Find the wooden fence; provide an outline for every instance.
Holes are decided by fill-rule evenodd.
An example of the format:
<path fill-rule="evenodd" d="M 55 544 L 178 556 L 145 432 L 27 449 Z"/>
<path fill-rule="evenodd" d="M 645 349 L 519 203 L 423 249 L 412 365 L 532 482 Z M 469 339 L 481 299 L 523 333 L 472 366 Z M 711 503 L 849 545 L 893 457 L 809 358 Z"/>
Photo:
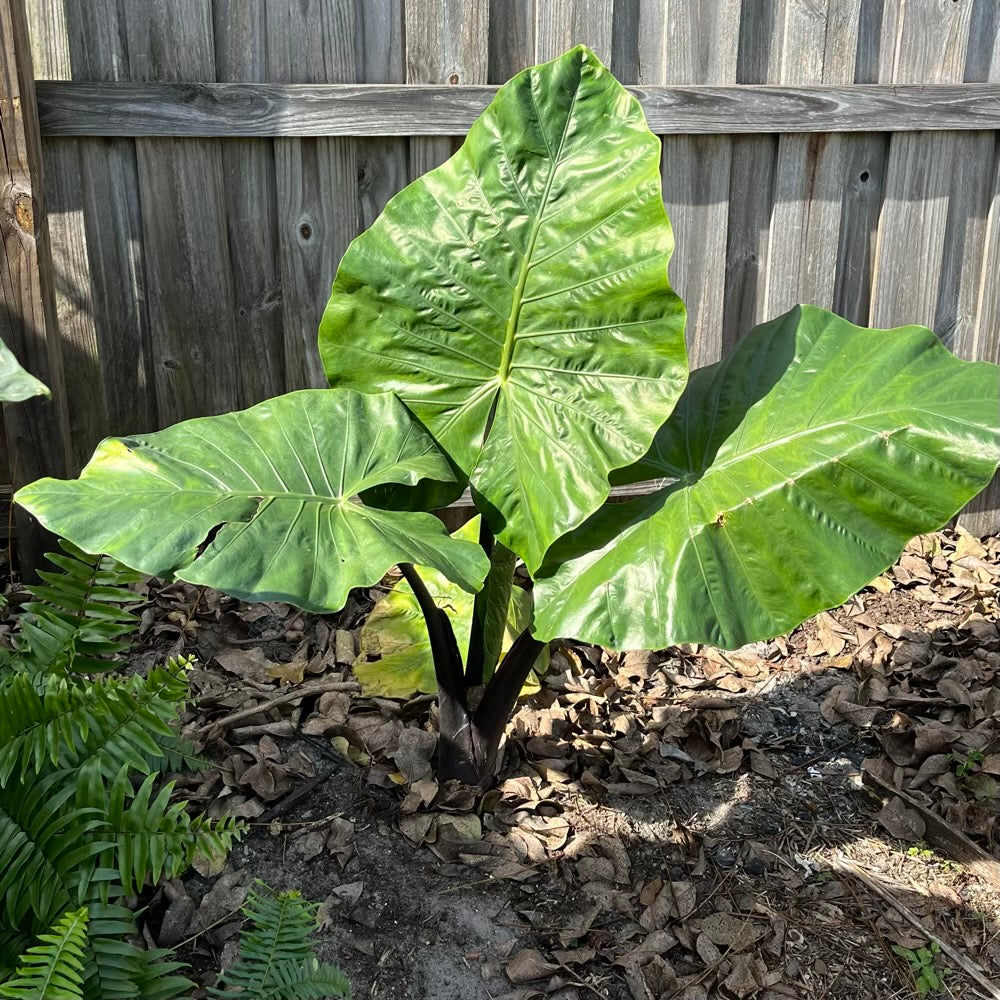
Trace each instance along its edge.
<path fill-rule="evenodd" d="M 933 327 L 955 353 L 967 358 L 1000 359 L 1000 4 L 995 0 L 0 0 L 25 9 L 30 28 L 51 250 L 51 285 L 61 358 L 47 355 L 65 384 L 66 441 L 49 440 L 37 468 L 79 467 L 102 435 L 156 428 L 186 417 L 245 406 L 276 393 L 323 382 L 315 346 L 317 325 L 342 251 L 405 183 L 448 156 L 495 86 L 525 66 L 552 58 L 579 41 L 590 45 L 639 96 L 663 145 L 663 191 L 678 243 L 670 276 L 690 309 L 689 346 L 694 364 L 711 363 L 756 323 L 800 302 L 818 303 L 864 325 L 887 326 L 916 322 Z M 1000 489 L 995 487 L 965 515 L 973 531 L 1000 528 Z"/>

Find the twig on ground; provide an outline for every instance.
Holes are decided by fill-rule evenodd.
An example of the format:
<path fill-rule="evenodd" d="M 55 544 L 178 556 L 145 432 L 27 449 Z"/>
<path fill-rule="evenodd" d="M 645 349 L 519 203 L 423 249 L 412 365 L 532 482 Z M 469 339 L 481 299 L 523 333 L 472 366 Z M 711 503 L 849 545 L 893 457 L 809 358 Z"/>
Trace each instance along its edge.
<path fill-rule="evenodd" d="M 337 691 L 356 692 L 360 690 L 358 683 L 353 681 L 332 681 L 318 683 L 296 688 L 220 719 L 209 722 L 196 731 L 199 736 L 217 730 L 221 730 L 274 708 L 286 704 L 314 695 Z"/>
<path fill-rule="evenodd" d="M 927 842 L 947 851 L 953 859 L 965 865 L 971 873 L 986 882 L 994 892 L 1000 892 L 1000 863 L 973 842 L 960 831 L 906 792 L 896 788 L 868 768 L 863 770 L 863 782 L 871 788 L 886 796 L 895 796 L 901 799 L 906 806 L 917 811 L 924 821 L 926 827 L 925 838 Z"/>
<path fill-rule="evenodd" d="M 314 777 L 287 795 L 272 807 L 266 810 L 257 820 L 261 823 L 268 823 L 285 814 L 297 803 L 326 780 L 340 768 L 341 764 L 335 762 L 328 765 Z"/>
<path fill-rule="evenodd" d="M 911 910 L 867 872 L 854 862 L 840 853 L 835 857 L 831 857 L 826 860 L 835 870 L 852 875 L 887 902 L 909 923 L 930 941 L 934 942 L 949 959 L 954 962 L 993 1000 L 1000 1000 L 1000 990 L 989 981 L 980 969 L 967 957 L 929 930 Z"/>

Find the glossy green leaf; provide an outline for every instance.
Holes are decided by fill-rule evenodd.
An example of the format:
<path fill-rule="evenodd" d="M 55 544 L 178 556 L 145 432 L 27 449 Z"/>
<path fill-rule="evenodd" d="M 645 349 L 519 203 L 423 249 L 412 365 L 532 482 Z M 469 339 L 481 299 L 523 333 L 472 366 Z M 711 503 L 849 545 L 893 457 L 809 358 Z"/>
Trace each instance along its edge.
<path fill-rule="evenodd" d="M 675 479 L 651 495 L 601 510 L 572 537 L 557 546 L 535 584 L 536 634 L 543 638 L 566 634 L 615 648 L 656 648 L 689 640 L 730 648 L 783 632 L 820 610 L 837 605 L 889 566 L 912 535 L 939 527 L 990 481 L 1000 459 L 1000 379 L 996 365 L 959 361 L 925 328 L 868 331 L 815 307 L 798 307 L 779 319 L 755 328 L 726 361 L 695 372 L 679 405 L 643 461 L 618 477 L 622 481 Z"/>
<path fill-rule="evenodd" d="M 87 550 L 107 553 L 133 568 L 216 588 L 244 599 L 282 600 L 316 612 L 342 608 L 351 587 L 374 585 L 396 562 L 415 561 L 431 566 L 468 591 L 479 589 L 489 565 L 478 545 L 452 539 L 431 514 L 384 511 L 356 502 L 359 491 L 388 482 L 414 484 L 422 478 L 449 478 L 450 466 L 430 437 L 393 395 L 365 395 L 345 390 L 306 390 L 279 397 L 240 412 L 190 420 L 153 434 L 104 441 L 77 481 L 42 480 L 22 489 L 15 498 L 49 528 Z"/>
<path fill-rule="evenodd" d="M 434 666 L 428 633 L 416 599 L 406 581 L 400 581 L 374 608 L 360 633 L 360 653 L 354 665 L 354 673 L 366 696 L 405 698 L 417 693 L 435 693 L 437 689 Z M 467 653 L 473 614 L 474 599 L 437 572 L 426 567 L 416 567 L 437 606 L 448 614 L 463 660 Z M 521 588 L 513 587 L 507 613 L 507 624 L 501 648 L 504 654 L 515 638 L 531 622 L 531 595 Z M 454 538 L 474 542 L 480 533 L 478 516 L 452 534 Z M 534 666 L 537 673 L 544 673 L 548 663 L 547 648 Z M 533 674 L 526 683 L 524 693 L 531 693 L 539 687 Z M 381 658 L 369 661 L 369 656 Z"/>
<path fill-rule="evenodd" d="M 330 383 L 370 392 L 395 391 L 427 426 L 471 484 L 497 538 L 535 569 L 552 541 L 583 521 L 609 495 L 608 472 L 639 459 L 674 405 L 685 383 L 684 307 L 667 282 L 667 265 L 673 242 L 660 191 L 660 143 L 648 130 L 640 107 L 588 48 L 578 47 L 552 62 L 526 70 L 501 88 L 456 155 L 400 192 L 375 223 L 344 255 L 320 329 L 320 350 Z"/>
<path fill-rule="evenodd" d="M 20 402 L 39 395 L 48 397 L 52 394 L 46 385 L 22 368 L 12 351 L 0 340 L 0 402 Z"/>

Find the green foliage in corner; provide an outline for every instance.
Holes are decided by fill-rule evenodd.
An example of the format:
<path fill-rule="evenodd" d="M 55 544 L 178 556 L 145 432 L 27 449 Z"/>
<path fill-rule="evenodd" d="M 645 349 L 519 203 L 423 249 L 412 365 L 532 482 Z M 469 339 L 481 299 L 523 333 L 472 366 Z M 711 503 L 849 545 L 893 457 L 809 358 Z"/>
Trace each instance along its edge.
<path fill-rule="evenodd" d="M 0 340 L 0 402 L 20 402 L 40 395 L 50 398 L 51 394 L 47 386 L 24 369 L 19 363 L 11 350 Z"/>
<path fill-rule="evenodd" d="M 16 1000 L 83 1000 L 82 989 L 88 913 L 85 907 L 66 913 L 54 924 L 50 932 L 38 935 L 38 944 L 33 946 L 22 956 L 15 977 L 0 987 L 0 997 Z"/>
<path fill-rule="evenodd" d="M 31 998 L 80 997 L 84 1000 L 169 999 L 183 995 L 191 985 L 165 951 L 145 951 L 129 941 L 138 932 L 134 915 L 124 902 L 144 886 L 182 873 L 199 853 L 214 855 L 227 851 L 240 832 L 234 821 L 213 822 L 189 815 L 183 802 L 170 802 L 173 786 L 160 776 L 178 756 L 178 719 L 188 695 L 187 662 L 174 660 L 143 675 L 122 676 L 111 673 L 135 619 L 123 606 L 136 595 L 124 588 L 135 576 L 109 560 L 90 556 L 63 542 L 63 552 L 49 556 L 61 572 L 47 573 L 20 614 L 16 645 L 0 657 L 0 968 L 1 996 Z M 36 937 L 41 943 L 24 951 Z"/>
<path fill-rule="evenodd" d="M 316 911 L 319 905 L 307 901 L 294 889 L 275 894 L 263 887 L 264 891 L 251 891 L 242 913 L 255 926 L 241 938 L 239 955 L 235 963 L 220 976 L 219 987 L 209 990 L 210 996 L 227 1000 L 242 998 L 257 1000 L 321 1000 L 350 997 L 349 981 L 336 966 L 320 963 L 315 957 L 308 938 L 316 930 Z"/>

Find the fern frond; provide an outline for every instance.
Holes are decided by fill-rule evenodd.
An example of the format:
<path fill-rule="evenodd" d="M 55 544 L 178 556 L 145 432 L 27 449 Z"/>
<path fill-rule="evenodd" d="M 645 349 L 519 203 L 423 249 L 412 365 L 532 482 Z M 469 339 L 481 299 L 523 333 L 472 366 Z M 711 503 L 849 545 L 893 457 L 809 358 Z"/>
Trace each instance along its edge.
<path fill-rule="evenodd" d="M 234 840 L 243 835 L 241 828 L 232 817 L 215 823 L 202 816 L 194 817 L 186 811 L 186 801 L 169 802 L 175 783 L 167 782 L 153 798 L 154 785 L 159 775 L 155 773 L 148 776 L 138 790 L 134 790 L 124 768 L 111 786 L 107 807 L 108 832 L 115 843 L 115 853 L 121 882 L 127 895 L 134 895 L 147 883 L 176 877 L 189 867 L 199 853 L 214 857 L 228 853 Z"/>
<path fill-rule="evenodd" d="M 40 934 L 38 939 L 40 943 L 30 948 L 21 958 L 15 977 L 0 987 L 0 997 L 16 1000 L 83 1000 L 84 949 L 86 945 L 87 911 L 85 907 L 64 914 L 47 933 Z"/>
<path fill-rule="evenodd" d="M 42 679 L 26 674 L 12 674 L 0 682 L 0 786 L 13 775 L 39 774 L 52 767 L 82 768 L 88 761 L 96 760 L 105 779 L 112 780 L 124 765 L 148 774 L 151 762 L 159 762 L 163 756 L 161 743 L 175 740 L 175 726 L 187 696 L 186 661 L 173 661 L 165 668 L 153 667 L 146 676 L 109 677 L 83 683 L 56 674 Z"/>
<path fill-rule="evenodd" d="M 62 572 L 38 571 L 44 584 L 25 588 L 37 599 L 24 605 L 20 616 L 21 667 L 30 671 L 59 669 L 69 672 L 99 672 L 114 668 L 110 658 L 128 648 L 127 636 L 135 630 L 139 619 L 125 608 L 139 599 L 127 586 L 141 579 L 140 575 L 109 558 L 89 555 L 62 539 L 59 543 L 66 554 L 47 553 L 47 558 Z"/>
<path fill-rule="evenodd" d="M 7 783 L 0 798 L 0 893 L 9 926 L 18 927 L 29 912 L 42 927 L 48 925 L 55 915 L 81 903 L 88 887 L 95 879 L 93 858 L 113 845 L 99 834 L 105 820 L 98 809 L 73 807 L 72 800 L 76 793 L 76 781 L 72 772 L 61 771 L 41 778 L 23 782 L 12 780 Z"/>
<path fill-rule="evenodd" d="M 88 908 L 90 917 L 84 979 L 84 1000 L 173 1000 L 194 988 L 191 982 L 174 974 L 183 964 L 163 961 L 168 953 L 161 950 L 146 951 L 135 946 L 127 940 L 138 933 L 134 914 L 122 905 L 92 902 Z"/>
<path fill-rule="evenodd" d="M 349 997 L 349 983 L 336 967 L 317 963 L 308 938 L 316 928 L 316 904 L 305 901 L 297 891 L 289 890 L 273 896 L 251 891 L 242 912 L 255 926 L 241 938 L 239 956 L 234 964 L 220 975 L 219 987 L 209 989 L 209 995 L 218 998 L 251 998 L 263 1000 L 304 1000 L 308 998 Z"/>

